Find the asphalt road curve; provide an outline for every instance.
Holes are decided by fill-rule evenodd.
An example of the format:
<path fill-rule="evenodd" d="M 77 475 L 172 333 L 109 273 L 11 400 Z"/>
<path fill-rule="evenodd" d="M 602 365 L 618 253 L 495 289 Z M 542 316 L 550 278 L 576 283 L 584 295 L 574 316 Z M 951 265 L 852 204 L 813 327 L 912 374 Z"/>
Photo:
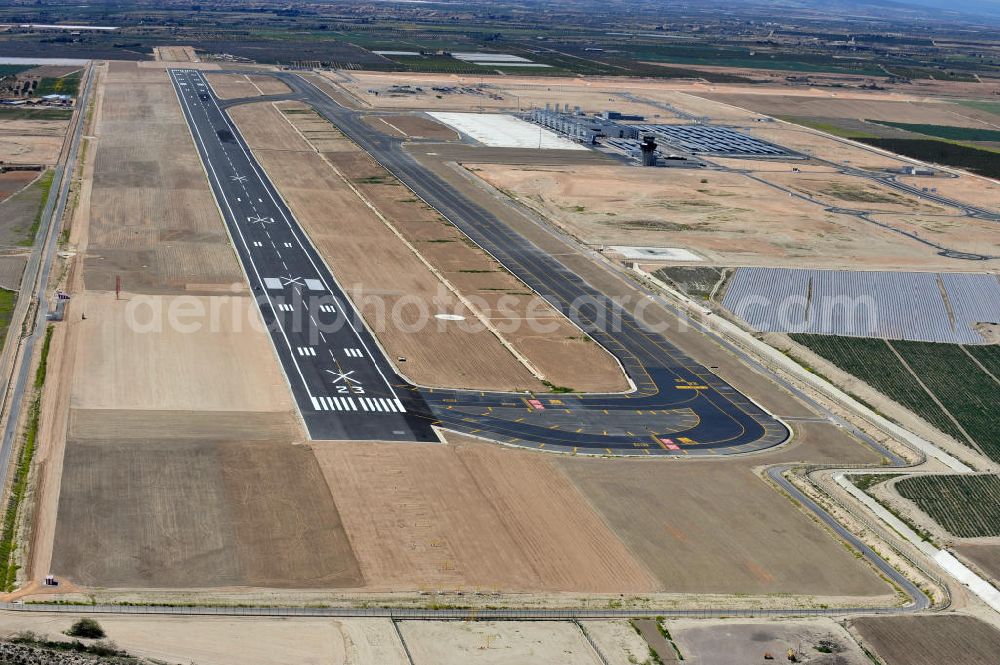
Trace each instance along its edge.
<path fill-rule="evenodd" d="M 427 170 L 401 149 L 401 142 L 370 130 L 357 112 L 342 107 L 296 74 L 277 73 L 294 91 L 281 97 L 304 100 L 538 293 L 567 315 L 619 359 L 637 389 L 627 394 L 523 394 L 429 389 L 410 385 L 398 376 L 357 314 L 255 160 L 224 108 L 254 100 L 218 100 L 197 70 L 171 70 L 175 87 L 250 283 L 263 298 L 260 307 L 266 323 L 273 324 L 272 338 L 313 439 L 433 440 L 432 425 L 518 446 L 585 454 L 698 456 L 751 452 L 778 445 L 788 438 L 788 429 L 747 398 L 651 330 L 559 262 Z M 326 313 L 309 304 L 317 300 L 334 305 L 328 316 L 346 315 L 354 323 L 317 344 L 287 332 L 277 306 L 303 307 L 317 317 Z M 394 400 L 402 412 L 316 409 L 316 398 L 337 397 L 348 369 L 368 396 Z M 341 357 L 338 350 L 362 348 L 364 358 Z M 305 357 L 296 350 L 305 345 L 316 350 Z M 612 332 L 606 324 L 619 321 Z"/>

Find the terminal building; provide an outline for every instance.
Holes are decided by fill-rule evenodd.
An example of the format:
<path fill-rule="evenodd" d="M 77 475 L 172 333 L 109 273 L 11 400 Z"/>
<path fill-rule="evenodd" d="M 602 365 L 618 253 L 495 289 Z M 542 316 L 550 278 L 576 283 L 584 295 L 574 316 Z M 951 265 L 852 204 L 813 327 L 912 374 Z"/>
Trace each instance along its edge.
<path fill-rule="evenodd" d="M 586 115 L 577 106 L 571 111 L 569 105 L 547 104 L 545 109 L 534 109 L 522 115 L 523 119 L 555 131 L 583 144 L 605 146 L 647 166 L 664 164 L 664 160 L 694 164 L 700 155 L 765 159 L 777 157 L 803 158 L 803 156 L 756 137 L 739 128 L 709 124 L 707 118 L 697 122 L 680 124 L 647 124 L 644 117 L 607 110 L 598 115 Z"/>

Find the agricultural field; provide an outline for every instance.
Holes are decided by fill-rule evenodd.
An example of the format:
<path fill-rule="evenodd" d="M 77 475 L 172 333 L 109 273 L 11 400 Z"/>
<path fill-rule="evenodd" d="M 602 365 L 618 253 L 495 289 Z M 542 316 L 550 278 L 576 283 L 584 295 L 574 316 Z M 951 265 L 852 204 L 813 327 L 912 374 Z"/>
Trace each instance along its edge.
<path fill-rule="evenodd" d="M 53 180 L 53 171 L 47 171 L 41 174 L 33 174 L 34 180 L 15 194 L 0 203 L 0 247 L 6 248 L 29 247 L 33 245 Z"/>
<path fill-rule="evenodd" d="M 996 138 L 990 138 L 999 132 L 995 130 L 943 125 L 894 123 L 882 121 L 862 122 L 850 119 L 805 117 L 782 115 L 781 117 L 789 122 L 869 145 L 876 148 L 914 159 L 943 166 L 963 169 L 972 173 L 994 179 L 1000 177 L 996 150 L 990 146 L 996 145 Z M 974 137 L 983 143 L 982 147 L 957 142 L 958 138 L 950 137 Z M 920 133 L 916 128 L 924 128 L 928 133 Z M 948 135 L 944 138 L 930 138 L 942 135 Z M 961 138 L 966 141 L 975 140 L 970 138 Z"/>
<path fill-rule="evenodd" d="M 912 501 L 922 510 L 953 535 L 962 538 L 974 538 L 1000 536 L 1000 477 L 993 475 L 956 475 L 950 476 L 921 475 L 902 479 L 896 483 L 895 488 L 902 496 Z"/>
<path fill-rule="evenodd" d="M 6 337 L 10 322 L 16 302 L 17 293 L 8 289 L 0 288 L 0 348 L 2 346 Z"/>
<path fill-rule="evenodd" d="M 1000 141 L 1000 131 L 993 129 L 930 124 L 919 124 L 895 122 L 880 120 L 878 124 L 886 125 L 907 131 L 954 141 Z"/>
<path fill-rule="evenodd" d="M 982 149 L 935 139 L 906 139 L 872 138 L 861 137 L 857 140 L 875 147 L 919 160 L 967 170 L 976 174 L 995 179 L 1000 178 L 1000 161 L 997 150 Z"/>
<path fill-rule="evenodd" d="M 37 96 L 43 96 L 51 94 L 55 94 L 68 95 L 74 97 L 78 96 L 80 84 L 82 79 L 82 69 L 78 71 L 58 77 L 46 78 L 41 78 L 33 94 Z"/>
<path fill-rule="evenodd" d="M 996 414 L 1000 408 L 1000 388 L 995 375 L 984 371 L 983 367 L 995 367 L 1000 357 L 1000 347 L 994 345 L 972 346 L 817 335 L 793 334 L 792 338 L 912 411 L 941 431 L 961 442 L 981 451 L 992 459 L 1000 461 L 1000 434 L 995 425 Z"/>
<path fill-rule="evenodd" d="M 1000 633 L 992 626 L 971 616 L 953 615 L 930 616 L 924 615 L 895 617 L 869 617 L 853 620 L 850 625 L 852 631 L 860 636 L 862 645 L 875 652 L 886 665 L 907 665 L 984 664 L 996 662 L 996 655 L 1000 650 Z"/>

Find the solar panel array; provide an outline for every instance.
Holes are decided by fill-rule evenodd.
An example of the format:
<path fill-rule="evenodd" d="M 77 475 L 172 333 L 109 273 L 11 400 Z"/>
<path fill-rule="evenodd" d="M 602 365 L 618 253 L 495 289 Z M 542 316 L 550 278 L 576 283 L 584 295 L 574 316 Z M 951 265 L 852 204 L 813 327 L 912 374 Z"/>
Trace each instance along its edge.
<path fill-rule="evenodd" d="M 984 339 L 972 328 L 977 322 L 1000 323 L 1000 282 L 996 275 L 973 273 L 938 273 L 815 270 L 753 267 L 737 269 L 728 284 L 722 304 L 757 330 L 769 332 L 794 332 L 966 344 L 984 344 Z"/>
<path fill-rule="evenodd" d="M 632 125 L 639 129 L 640 134 L 654 134 L 679 149 L 695 154 L 738 156 L 784 156 L 789 155 L 788 151 L 778 146 L 724 126 L 696 124 L 688 125 L 653 124 Z"/>

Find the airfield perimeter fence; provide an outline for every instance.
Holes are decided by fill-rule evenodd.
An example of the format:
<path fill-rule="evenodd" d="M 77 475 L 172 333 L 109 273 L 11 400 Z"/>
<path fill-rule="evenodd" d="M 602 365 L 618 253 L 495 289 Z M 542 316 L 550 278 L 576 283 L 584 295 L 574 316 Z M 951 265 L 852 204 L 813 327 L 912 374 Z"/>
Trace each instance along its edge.
<path fill-rule="evenodd" d="M 300 617 L 387 618 L 395 620 L 542 620 L 555 621 L 601 619 L 625 619 L 655 617 L 692 618 L 755 618 L 801 616 L 821 616 L 855 614 L 897 614 L 907 611 L 908 607 L 784 608 L 711 608 L 693 609 L 659 608 L 638 609 L 604 608 L 509 609 L 499 608 L 451 608 L 329 607 L 310 606 L 298 607 L 111 604 L 93 604 L 2 602 L 0 610 L 47 613 L 84 614 L 209 616 L 244 617 Z"/>

